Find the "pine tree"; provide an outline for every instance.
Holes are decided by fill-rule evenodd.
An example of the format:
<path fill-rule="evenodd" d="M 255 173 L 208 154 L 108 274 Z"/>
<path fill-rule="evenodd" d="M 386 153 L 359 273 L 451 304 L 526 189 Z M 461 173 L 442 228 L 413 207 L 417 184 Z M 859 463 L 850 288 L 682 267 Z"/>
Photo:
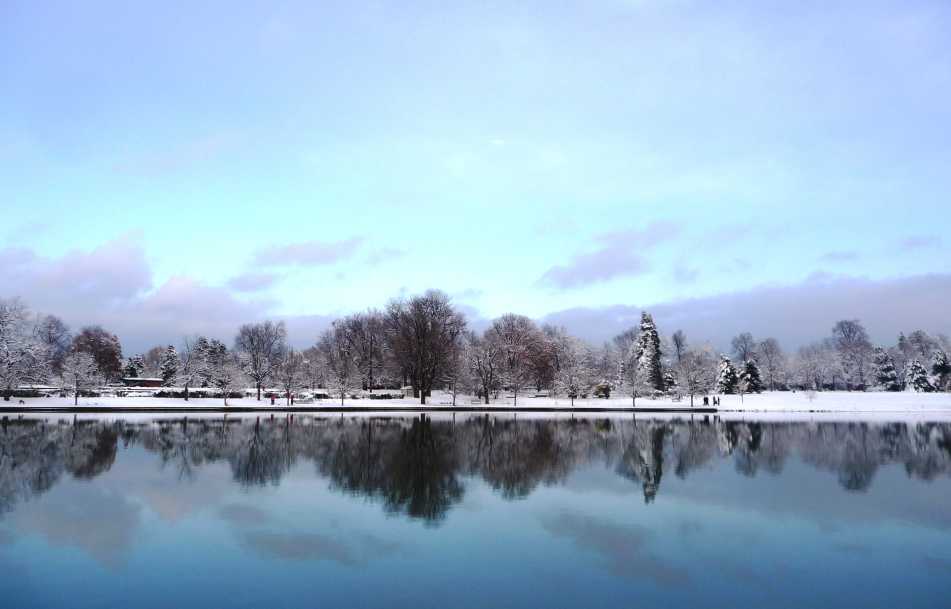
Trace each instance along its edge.
<path fill-rule="evenodd" d="M 665 389 L 666 392 L 671 393 L 677 386 L 677 380 L 675 375 L 673 371 L 669 368 L 665 370 L 663 377 Z"/>
<path fill-rule="evenodd" d="M 932 363 L 932 373 L 935 378 L 935 389 L 943 391 L 948 390 L 951 379 L 951 363 L 946 352 L 939 350 L 933 352 Z"/>
<path fill-rule="evenodd" d="M 925 368 L 918 359 L 915 359 L 909 367 L 908 378 L 908 384 L 917 392 L 930 392 L 935 389 L 930 382 Z"/>
<path fill-rule="evenodd" d="M 179 364 L 179 359 L 178 354 L 174 346 L 169 345 L 163 355 L 160 366 L 160 372 L 163 386 L 170 386 L 174 384 L 178 374 Z"/>
<path fill-rule="evenodd" d="M 639 334 L 635 346 L 637 357 L 637 365 L 639 369 L 639 375 L 650 388 L 663 392 L 665 388 L 661 364 L 660 337 L 651 315 L 645 311 L 642 315 Z"/>
<path fill-rule="evenodd" d="M 727 355 L 721 355 L 721 360 L 718 369 L 716 384 L 716 392 L 722 394 L 735 394 L 738 388 L 739 378 L 736 369 Z"/>
<path fill-rule="evenodd" d="M 143 374 L 145 367 L 144 359 L 142 355 L 136 355 L 128 358 L 127 362 L 123 370 L 123 375 L 128 378 L 138 378 Z"/>
<path fill-rule="evenodd" d="M 892 359 L 883 347 L 877 347 L 873 355 L 873 363 L 876 381 L 885 391 L 899 391 L 901 387 L 898 374 Z"/>
<path fill-rule="evenodd" d="M 743 373 L 742 371 L 740 378 L 740 385 L 745 393 L 759 393 L 763 390 L 763 385 L 759 368 L 754 359 L 750 359 L 745 362 Z"/>

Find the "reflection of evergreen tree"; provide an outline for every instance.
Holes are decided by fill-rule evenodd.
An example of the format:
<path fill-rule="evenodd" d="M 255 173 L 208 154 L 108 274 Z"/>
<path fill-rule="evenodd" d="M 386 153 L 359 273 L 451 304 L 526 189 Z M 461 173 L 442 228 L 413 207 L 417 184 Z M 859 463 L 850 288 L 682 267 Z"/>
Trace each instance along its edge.
<path fill-rule="evenodd" d="M 663 455 L 665 438 L 668 433 L 667 425 L 654 423 L 646 424 L 641 423 L 633 431 L 630 443 L 625 451 L 617 471 L 620 475 L 642 484 L 645 503 L 652 503 L 658 491 L 663 473 Z"/>

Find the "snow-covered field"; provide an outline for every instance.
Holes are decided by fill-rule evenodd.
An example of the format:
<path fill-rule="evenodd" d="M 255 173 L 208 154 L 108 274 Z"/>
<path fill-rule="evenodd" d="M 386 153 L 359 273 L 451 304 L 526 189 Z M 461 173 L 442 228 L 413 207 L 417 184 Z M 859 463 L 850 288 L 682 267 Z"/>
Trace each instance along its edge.
<path fill-rule="evenodd" d="M 722 396 L 718 410 L 722 413 L 750 413 L 754 412 L 775 413 L 874 413 L 951 414 L 951 393 L 819 392 L 767 392 L 762 394 L 740 396 L 734 395 Z M 158 408 L 167 407 L 195 408 L 221 408 L 224 402 L 219 398 L 192 398 L 188 400 L 173 398 L 136 397 L 100 397 L 96 398 L 80 398 L 78 405 L 88 407 Z M 375 411 L 400 409 L 408 406 L 419 407 L 419 400 L 408 397 L 401 399 L 372 400 L 364 399 L 346 399 L 343 405 L 349 408 L 364 408 Z M 0 401 L 0 406 L 21 408 L 25 411 L 35 407 L 72 407 L 73 398 L 45 397 L 41 398 L 24 398 L 22 406 L 17 398 L 7 402 Z M 609 399 L 579 399 L 574 402 L 575 410 L 611 408 L 631 409 L 631 397 L 616 397 Z M 519 396 L 516 408 L 571 407 L 570 400 L 563 398 Z M 675 401 L 668 398 L 654 400 L 638 397 L 637 408 L 690 408 L 689 400 Z M 228 399 L 229 407 L 266 408 L 271 406 L 270 399 Z M 303 409 L 326 407 L 330 409 L 341 406 L 340 400 L 323 399 L 295 405 Z M 427 406 L 444 407 L 452 405 L 450 396 L 437 392 L 427 402 Z M 468 396 L 458 396 L 456 402 L 457 407 L 478 407 L 482 404 Z M 490 407 L 514 408 L 514 400 L 510 397 L 490 401 Z M 702 398 L 694 399 L 695 407 L 702 407 Z M 274 406 L 285 406 L 285 400 L 276 400 Z"/>

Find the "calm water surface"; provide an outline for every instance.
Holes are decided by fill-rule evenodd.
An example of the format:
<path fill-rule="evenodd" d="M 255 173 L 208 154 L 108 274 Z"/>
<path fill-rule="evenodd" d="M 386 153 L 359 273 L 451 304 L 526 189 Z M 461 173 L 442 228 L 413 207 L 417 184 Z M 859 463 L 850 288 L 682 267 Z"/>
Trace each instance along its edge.
<path fill-rule="evenodd" d="M 7 422 L 0 431 L 0 607 L 723 607 L 939 607 L 951 604 L 951 424 L 755 423 L 576 419 L 515 421 L 504 417 L 432 421 L 409 418 L 298 419 L 293 420 L 103 422 L 23 420 Z"/>

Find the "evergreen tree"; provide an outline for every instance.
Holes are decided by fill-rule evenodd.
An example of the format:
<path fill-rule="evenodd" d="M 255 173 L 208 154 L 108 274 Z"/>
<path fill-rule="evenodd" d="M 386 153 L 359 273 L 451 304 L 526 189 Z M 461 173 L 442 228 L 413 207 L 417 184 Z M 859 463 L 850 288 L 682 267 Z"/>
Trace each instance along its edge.
<path fill-rule="evenodd" d="M 123 375 L 128 378 L 137 378 L 143 375 L 145 367 L 144 359 L 142 355 L 136 355 L 128 358 L 127 362 L 123 370 Z"/>
<path fill-rule="evenodd" d="M 901 387 L 899 376 L 892 359 L 883 347 L 877 347 L 874 352 L 873 357 L 873 363 L 876 381 L 885 391 L 899 391 Z"/>
<path fill-rule="evenodd" d="M 935 389 L 930 382 L 925 368 L 917 358 L 910 364 L 908 375 L 908 384 L 917 392 L 930 392 Z"/>
<path fill-rule="evenodd" d="M 673 391 L 677 386 L 677 380 L 675 375 L 673 371 L 669 368 L 665 370 L 663 377 L 664 381 L 665 391 L 669 393 Z"/>
<path fill-rule="evenodd" d="M 174 346 L 169 345 L 163 354 L 160 366 L 160 372 L 163 386 L 170 386 L 174 384 L 178 374 L 179 364 L 179 359 L 178 354 Z"/>
<path fill-rule="evenodd" d="M 664 391 L 665 387 L 661 363 L 660 337 L 651 315 L 645 311 L 642 315 L 639 334 L 635 346 L 637 357 L 638 374 L 644 381 L 646 385 L 655 390 Z"/>
<path fill-rule="evenodd" d="M 733 394 L 737 392 L 739 381 L 739 377 L 735 368 L 729 357 L 725 355 L 721 355 L 721 360 L 718 368 L 715 392 L 722 394 Z"/>
<path fill-rule="evenodd" d="M 754 359 L 750 359 L 745 362 L 743 373 L 742 371 L 740 378 L 741 387 L 745 393 L 759 393 L 763 390 L 763 385 L 759 368 Z"/>
<path fill-rule="evenodd" d="M 941 350 L 937 350 L 933 352 L 932 363 L 932 373 L 935 378 L 935 389 L 943 391 L 948 390 L 951 379 L 951 363 L 946 352 Z"/>

